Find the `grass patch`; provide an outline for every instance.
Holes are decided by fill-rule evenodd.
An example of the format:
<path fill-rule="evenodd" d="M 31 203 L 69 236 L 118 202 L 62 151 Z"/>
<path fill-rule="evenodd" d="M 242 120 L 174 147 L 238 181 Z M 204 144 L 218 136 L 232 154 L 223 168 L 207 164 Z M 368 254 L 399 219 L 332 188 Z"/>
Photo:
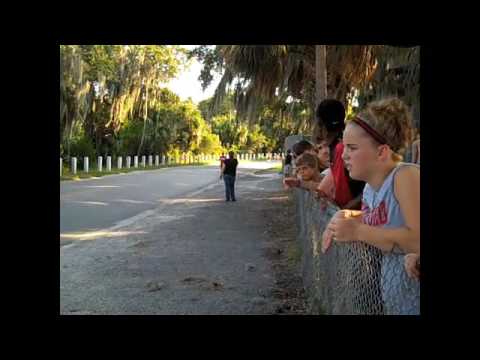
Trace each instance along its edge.
<path fill-rule="evenodd" d="M 208 162 L 199 162 L 201 163 L 189 164 L 176 164 L 162 165 L 158 167 L 142 167 L 134 168 L 126 169 L 128 168 L 118 169 L 113 169 L 109 172 L 105 171 L 100 172 L 97 170 L 92 170 L 87 173 L 78 170 L 76 175 L 72 174 L 68 169 L 64 169 L 60 181 L 87 179 L 92 178 L 118 174 L 125 174 L 137 171 L 145 171 L 158 170 L 164 168 L 176 167 L 193 166 L 199 166 L 212 165 Z"/>

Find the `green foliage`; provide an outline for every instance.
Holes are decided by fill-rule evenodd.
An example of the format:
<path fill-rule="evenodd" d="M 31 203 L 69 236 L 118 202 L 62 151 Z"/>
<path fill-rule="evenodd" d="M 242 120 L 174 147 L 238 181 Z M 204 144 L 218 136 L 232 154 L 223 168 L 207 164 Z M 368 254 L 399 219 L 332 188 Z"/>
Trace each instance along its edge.
<path fill-rule="evenodd" d="M 132 156 L 137 154 L 137 150 L 139 146 L 143 127 L 142 123 L 139 121 L 132 121 L 127 124 L 121 131 L 119 134 L 119 154 L 125 156 Z"/>
<path fill-rule="evenodd" d="M 78 162 L 83 164 L 83 157 L 89 157 L 90 162 L 94 160 L 96 156 L 96 152 L 94 146 L 92 142 L 88 137 L 84 136 L 80 136 L 73 139 L 71 143 L 70 153 L 72 157 L 78 157 Z"/>
<path fill-rule="evenodd" d="M 217 47 L 204 46 L 189 53 L 177 45 L 60 45 L 60 150 L 63 157 L 76 156 L 80 159 L 87 155 L 93 159 L 100 155 L 123 156 L 162 154 L 173 156 L 182 154 L 219 153 L 229 150 L 240 151 L 271 151 L 283 142 L 284 137 L 295 131 L 292 120 L 284 109 L 285 99 L 280 97 L 277 105 L 264 105 L 264 111 L 260 113 L 255 127 L 242 115 L 237 113 L 237 105 L 240 99 L 235 92 L 228 91 L 219 103 L 214 97 L 203 101 L 197 106 L 189 100 L 183 101 L 175 94 L 161 85 L 174 77 L 188 64 L 188 56 L 200 56 L 209 67 L 209 71 L 201 74 L 205 86 L 210 80 L 210 71 L 217 72 L 222 71 L 222 61 Z M 303 121 L 301 116 L 294 119 Z"/>
<path fill-rule="evenodd" d="M 217 134 L 207 133 L 205 134 L 204 134 L 200 143 L 199 150 L 198 148 L 199 153 L 207 154 L 211 154 L 213 153 L 218 154 L 222 152 L 223 150 L 220 140 L 219 136 Z"/>

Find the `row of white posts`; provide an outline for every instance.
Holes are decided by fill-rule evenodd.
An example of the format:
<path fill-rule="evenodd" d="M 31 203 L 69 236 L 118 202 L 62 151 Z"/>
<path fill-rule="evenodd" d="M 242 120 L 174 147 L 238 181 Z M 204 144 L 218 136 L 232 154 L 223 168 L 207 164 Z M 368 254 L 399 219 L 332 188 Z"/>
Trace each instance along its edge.
<path fill-rule="evenodd" d="M 191 164 L 214 160 L 218 160 L 219 156 L 202 154 L 194 156 L 182 154 L 184 155 L 170 158 L 163 155 L 161 157 L 161 165 L 178 164 Z M 251 153 L 241 153 L 237 155 L 239 160 L 279 160 L 283 159 L 283 154 L 271 153 L 249 154 Z M 155 154 L 155 166 L 153 163 L 153 155 L 148 155 L 148 167 L 160 167 L 160 156 Z M 77 157 L 71 157 L 71 172 L 76 175 L 77 172 Z M 112 161 L 111 156 L 106 156 L 106 171 L 110 172 L 112 168 Z M 99 156 L 97 160 L 97 167 L 99 172 L 103 172 L 103 157 Z M 89 158 L 84 156 L 83 167 L 84 167 L 83 171 L 87 173 L 89 172 Z M 117 157 L 117 169 L 123 169 L 123 157 Z M 133 156 L 133 167 L 138 169 L 139 165 L 138 156 Z M 125 168 L 131 168 L 131 157 L 127 155 L 126 160 Z M 147 167 L 146 156 L 141 156 L 141 167 Z M 60 176 L 62 176 L 63 160 L 64 159 L 60 158 Z"/>

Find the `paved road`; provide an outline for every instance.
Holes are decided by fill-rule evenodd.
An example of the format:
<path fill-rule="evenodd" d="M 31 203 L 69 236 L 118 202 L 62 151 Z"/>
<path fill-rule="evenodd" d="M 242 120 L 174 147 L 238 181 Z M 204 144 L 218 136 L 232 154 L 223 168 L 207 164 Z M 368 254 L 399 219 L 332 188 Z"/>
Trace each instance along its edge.
<path fill-rule="evenodd" d="M 216 169 L 196 169 L 191 169 L 193 184 L 208 182 L 209 171 L 213 173 L 213 183 L 200 190 L 176 196 L 164 201 L 154 209 L 143 212 L 127 225 L 117 225 L 115 231 L 111 228 L 92 238 L 73 239 L 70 245 L 60 247 L 60 313 L 80 315 L 149 314 L 255 314 L 262 315 L 273 314 L 284 301 L 285 291 L 280 289 L 277 280 L 278 263 L 271 263 L 280 256 L 277 247 L 287 240 L 294 242 L 293 216 L 282 215 L 288 207 L 288 196 L 282 188 L 281 175 L 273 173 L 255 174 L 253 170 L 242 170 L 236 185 L 237 202 L 224 202 L 224 185 L 216 179 Z M 163 181 L 163 189 L 178 188 L 172 183 L 185 182 L 185 177 L 175 179 L 174 174 L 181 175 L 185 169 L 172 169 L 171 174 L 151 174 L 153 181 Z M 112 178 L 105 184 L 119 181 Z"/>
<path fill-rule="evenodd" d="M 157 207 L 165 200 L 177 197 L 219 182 L 219 166 L 206 166 L 204 167 L 189 167 L 167 168 L 151 171 L 142 171 L 119 175 L 108 176 L 97 179 L 61 182 L 60 189 L 60 232 L 61 246 L 69 243 L 69 237 L 96 231 L 114 226 L 120 222 Z M 280 161 L 246 162 L 241 161 L 239 166 L 238 181 L 241 181 L 242 169 L 254 168 L 263 169 L 275 166 Z"/>

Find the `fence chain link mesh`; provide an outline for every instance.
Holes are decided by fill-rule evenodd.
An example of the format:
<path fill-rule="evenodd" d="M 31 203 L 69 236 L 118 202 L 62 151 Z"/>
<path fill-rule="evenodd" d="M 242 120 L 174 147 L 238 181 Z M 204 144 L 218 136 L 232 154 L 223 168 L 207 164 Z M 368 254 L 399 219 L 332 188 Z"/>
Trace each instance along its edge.
<path fill-rule="evenodd" d="M 394 253 L 383 254 L 381 250 L 362 242 L 341 243 L 333 242 L 326 253 L 321 252 L 321 246 L 322 234 L 331 219 L 340 208 L 330 202 L 317 199 L 311 192 L 300 189 L 294 189 L 293 194 L 296 212 L 297 238 L 302 249 L 302 273 L 305 287 L 310 299 L 310 312 L 314 314 L 355 315 L 414 314 L 419 307 L 419 282 L 408 277 L 404 268 L 404 254 Z"/>

